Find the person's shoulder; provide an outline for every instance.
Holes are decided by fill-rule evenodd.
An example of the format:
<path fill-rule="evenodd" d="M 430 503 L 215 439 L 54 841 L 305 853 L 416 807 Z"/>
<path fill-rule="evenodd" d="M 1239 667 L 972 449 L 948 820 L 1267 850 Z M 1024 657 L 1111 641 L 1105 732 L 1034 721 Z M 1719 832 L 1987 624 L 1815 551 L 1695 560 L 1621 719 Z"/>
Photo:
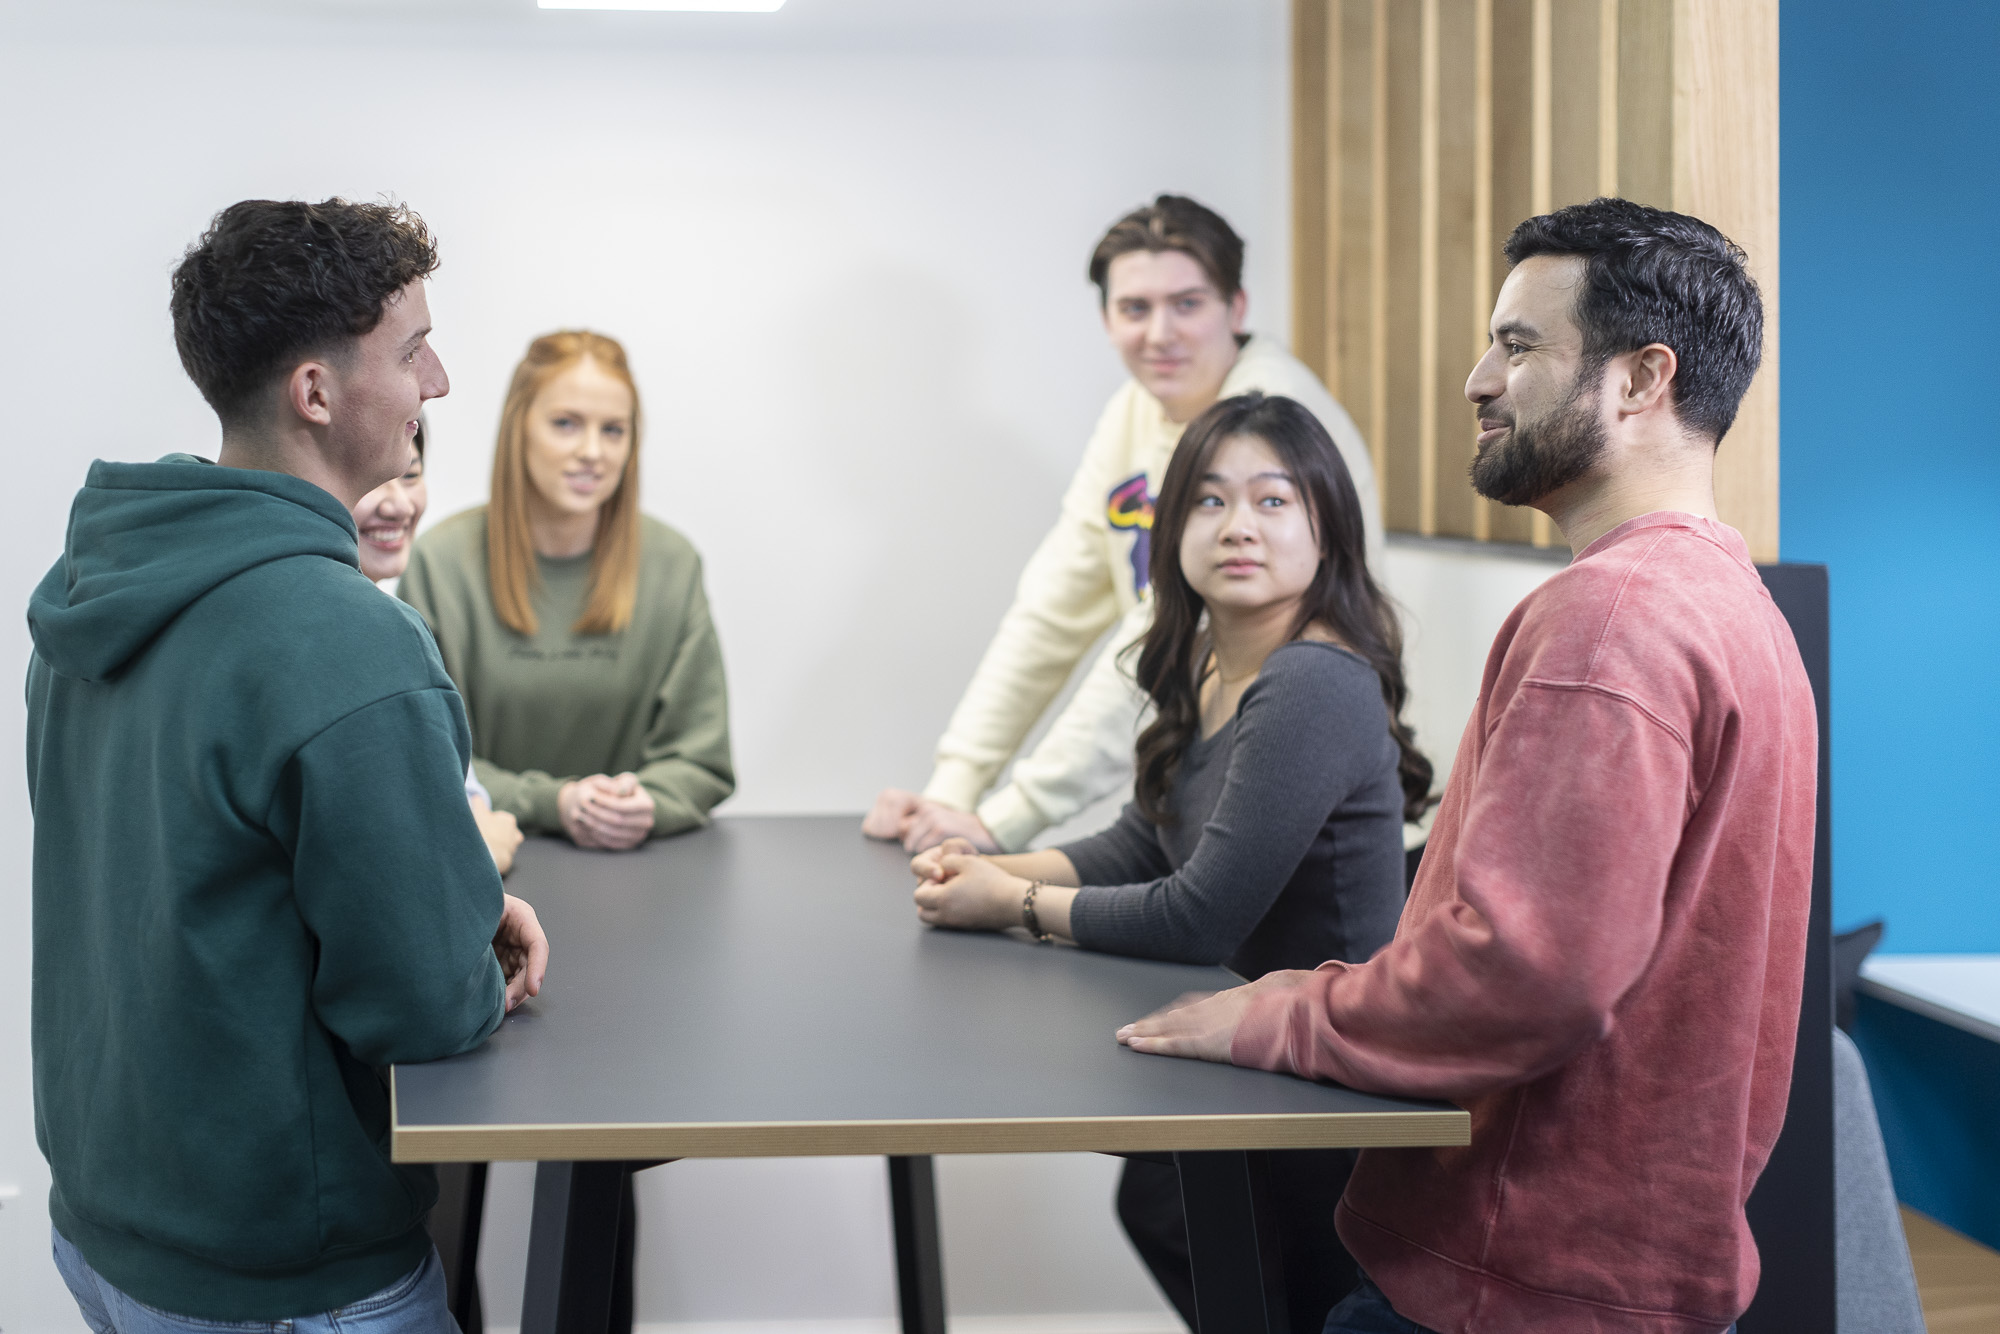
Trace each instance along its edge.
<path fill-rule="evenodd" d="M 1316 374 L 1273 337 L 1261 334 L 1253 336 L 1240 352 L 1237 361 L 1223 387 L 1225 398 L 1254 391 L 1295 400 L 1315 415 L 1339 443 L 1351 437 L 1358 442 L 1359 432 L 1350 415 Z"/>
<path fill-rule="evenodd" d="M 1661 513 L 1639 517 L 1606 534 L 1528 597 L 1541 611 L 1599 612 L 1671 634 L 1675 614 L 1694 608 L 1765 601 L 1761 585 L 1739 534 L 1719 523 L 1692 515 Z"/>
<path fill-rule="evenodd" d="M 688 537 L 676 528 L 643 512 L 639 517 L 640 541 L 643 561 L 674 569 L 699 569 L 701 562 L 700 552 Z"/>
<path fill-rule="evenodd" d="M 416 539 L 412 549 L 412 561 L 421 558 L 427 562 L 441 561 L 456 564 L 474 560 L 483 565 L 486 554 L 486 526 L 487 506 L 480 505 L 457 513 L 432 525 Z"/>
<path fill-rule="evenodd" d="M 1265 702 L 1311 713 L 1323 710 L 1347 712 L 1359 706 L 1372 713 L 1381 709 L 1381 684 L 1372 666 L 1349 648 L 1321 639 L 1303 638 L 1278 647 L 1267 659 L 1252 687 Z"/>
<path fill-rule="evenodd" d="M 1137 381 L 1128 376 L 1109 396 L 1094 425 L 1086 446 L 1081 467 L 1103 466 L 1107 460 L 1121 457 L 1137 433 L 1142 419 L 1160 415 L 1162 411 L 1158 403 Z"/>
<path fill-rule="evenodd" d="M 352 566 L 318 556 L 298 556 L 266 564 L 234 581 L 225 605 L 216 607 L 222 621 L 246 628 L 254 623 L 254 634 L 237 636 L 237 658 L 252 676 L 335 708 L 441 683 L 430 631 L 418 611 L 383 591 Z"/>
<path fill-rule="evenodd" d="M 1241 349 L 1223 388 L 1224 396 L 1231 396 L 1254 391 L 1293 398 L 1316 412 L 1321 404 L 1333 402 L 1331 395 L 1319 377 L 1280 342 L 1268 334 L 1253 335 Z"/>
<path fill-rule="evenodd" d="M 1522 662 L 1526 675 L 1551 681 L 1595 684 L 1630 694 L 1669 717 L 1691 709 L 1710 683 L 1771 654 L 1781 620 L 1738 535 L 1720 523 L 1692 515 L 1649 515 L 1614 530 L 1526 599 L 1518 611 L 1518 640 L 1533 646 L 1532 662 Z"/>

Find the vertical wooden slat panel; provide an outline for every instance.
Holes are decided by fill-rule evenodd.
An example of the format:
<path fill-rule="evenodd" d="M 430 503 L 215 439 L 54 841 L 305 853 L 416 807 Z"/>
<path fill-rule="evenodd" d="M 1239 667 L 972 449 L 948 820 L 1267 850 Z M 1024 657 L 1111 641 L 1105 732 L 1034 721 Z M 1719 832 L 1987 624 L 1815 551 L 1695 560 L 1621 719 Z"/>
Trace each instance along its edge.
<path fill-rule="evenodd" d="M 1601 0 L 1551 0 L 1551 208 L 1586 201 L 1599 194 L 1599 97 L 1601 57 L 1599 31 Z"/>
<path fill-rule="evenodd" d="M 1717 456 L 1717 500 L 1721 519 L 1741 531 L 1755 560 L 1774 561 L 1779 555 L 1779 483 L 1778 348 L 1779 278 L 1778 0 L 1677 0 L 1674 16 L 1674 208 L 1710 221 L 1744 249 L 1763 296 L 1766 335 L 1763 364 Z"/>
<path fill-rule="evenodd" d="M 1436 276 L 1431 433 L 1434 464 L 1434 532 L 1469 538 L 1475 534 L 1475 497 L 1466 475 L 1476 434 L 1473 414 L 1462 393 L 1469 367 L 1469 332 L 1476 322 L 1475 252 L 1483 251 L 1485 240 L 1477 211 L 1476 104 L 1478 32 L 1476 0 L 1436 0 L 1434 60 L 1438 73 L 1436 115 Z"/>
<path fill-rule="evenodd" d="M 1324 239 L 1326 229 L 1328 124 L 1326 53 L 1327 0 L 1294 0 L 1292 11 L 1292 346 L 1296 355 L 1324 378 L 1328 371 L 1324 296 L 1331 277 Z"/>
<path fill-rule="evenodd" d="M 1766 362 L 1718 463 L 1718 500 L 1761 558 L 1777 552 L 1776 0 L 1294 0 L 1295 345 L 1347 405 L 1369 438 L 1391 529 L 1547 543 L 1554 535 L 1544 516 L 1480 503 L 1460 479 L 1471 448 L 1461 378 L 1484 347 L 1484 325 L 1506 269 L 1500 246 L 1522 217 L 1607 193 L 1670 206 L 1708 218 L 1746 247 L 1765 293 L 1771 329 Z"/>
<path fill-rule="evenodd" d="M 1390 435 L 1390 405 L 1388 381 L 1389 233 L 1388 147 L 1389 143 L 1389 60 L 1387 0 L 1373 0 L 1370 16 L 1371 99 L 1370 148 L 1370 264 L 1369 329 L 1372 350 L 1370 398 L 1370 442 L 1379 487 L 1388 485 L 1387 453 Z"/>
<path fill-rule="evenodd" d="M 1421 0 L 1421 60 L 1420 215 L 1419 244 L 1417 406 L 1419 513 L 1418 532 L 1428 536 L 1437 532 L 1437 428 L 1436 405 L 1440 222 L 1439 140 L 1440 134 L 1440 63 L 1439 0 Z"/>
<path fill-rule="evenodd" d="M 1673 206 L 1673 0 L 1621 0 L 1618 36 L 1618 195 L 1659 208 Z"/>
<path fill-rule="evenodd" d="M 1477 344 L 1483 352 L 1488 316 L 1507 271 L 1502 246 L 1515 226 L 1538 211 L 1536 200 L 1536 155 L 1537 123 L 1535 17 L 1537 9 L 1547 12 L 1547 0 L 1494 0 L 1492 44 L 1493 76 L 1492 219 L 1488 242 L 1491 278 L 1480 320 Z M 1488 504 L 1488 535 L 1492 541 L 1532 542 L 1534 510 Z"/>
<path fill-rule="evenodd" d="M 1598 115 L 1597 142 L 1598 164 L 1596 194 L 1600 196 L 1617 196 L 1619 188 L 1620 40 L 1620 0 L 1599 0 L 1598 25 Z"/>
<path fill-rule="evenodd" d="M 1494 0 L 1477 0 L 1474 12 L 1474 167 L 1473 234 L 1471 238 L 1471 285 L 1469 307 L 1472 317 L 1468 329 L 1468 370 L 1483 355 L 1490 302 L 1494 286 L 1494 254 L 1492 245 L 1494 186 L 1494 98 L 1493 35 Z M 1483 541 L 1492 538 L 1492 502 L 1474 495 L 1472 517 L 1473 537 Z"/>
<path fill-rule="evenodd" d="M 1341 261 L 1343 253 L 1345 213 L 1342 131 L 1344 87 L 1342 0 L 1325 0 L 1323 57 L 1325 85 L 1323 179 L 1325 183 L 1323 249 L 1326 280 L 1321 296 L 1326 369 L 1323 379 L 1336 400 L 1342 400 L 1348 375 L 1347 350 L 1342 341 L 1340 318 L 1349 277 Z"/>
<path fill-rule="evenodd" d="M 1335 198 L 1337 244 L 1333 262 L 1338 274 L 1330 331 L 1340 382 L 1329 386 L 1363 431 L 1379 478 L 1383 475 L 1384 455 L 1376 419 L 1379 352 L 1373 325 L 1375 278 L 1374 252 L 1375 179 L 1373 146 L 1378 126 L 1375 112 L 1373 0 L 1341 0 L 1331 22 L 1339 64 L 1334 135 L 1338 153 L 1338 173 Z"/>
<path fill-rule="evenodd" d="M 1421 395 L 1418 369 L 1422 346 L 1419 329 L 1423 187 L 1422 178 L 1422 116 L 1423 8 L 1416 0 L 1393 0 L 1384 7 L 1387 64 L 1384 163 L 1386 213 L 1384 235 L 1386 301 L 1382 349 L 1386 367 L 1385 432 L 1386 447 L 1385 523 L 1394 530 L 1423 532 L 1423 493 L 1419 471 L 1423 450 L 1419 427 Z"/>
<path fill-rule="evenodd" d="M 1555 139 L 1554 81 L 1555 75 L 1554 0 L 1533 0 L 1532 41 L 1533 128 L 1531 185 L 1532 215 L 1547 213 L 1553 208 Z M 1543 512 L 1530 510 L 1528 515 L 1530 539 L 1536 546 L 1550 546 L 1553 540 L 1553 524 Z"/>

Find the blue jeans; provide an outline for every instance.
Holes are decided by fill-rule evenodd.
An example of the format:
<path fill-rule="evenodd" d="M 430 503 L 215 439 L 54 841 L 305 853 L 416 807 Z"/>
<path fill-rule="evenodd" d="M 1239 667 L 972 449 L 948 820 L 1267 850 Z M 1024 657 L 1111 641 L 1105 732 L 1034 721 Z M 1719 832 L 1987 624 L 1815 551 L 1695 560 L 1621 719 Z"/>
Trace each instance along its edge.
<path fill-rule="evenodd" d="M 435 1250 L 420 1266 L 376 1293 L 325 1313 L 279 1320 L 238 1322 L 218 1321 L 176 1315 L 136 1301 L 98 1274 L 71 1243 L 52 1227 L 55 1262 L 93 1334 L 329 1334 L 459 1334 L 447 1305 L 444 1275 Z"/>
<path fill-rule="evenodd" d="M 1364 1272 L 1358 1286 L 1330 1311 L 1324 1327 L 1324 1334 L 1436 1334 L 1396 1313 L 1385 1295 Z"/>
<path fill-rule="evenodd" d="M 1363 1273 L 1359 1286 L 1329 1313 L 1323 1334 L 1434 1334 L 1436 1333 L 1403 1317 L 1394 1310 L 1385 1294 Z M 1723 1334 L 1736 1334 L 1736 1327 L 1732 1324 Z"/>

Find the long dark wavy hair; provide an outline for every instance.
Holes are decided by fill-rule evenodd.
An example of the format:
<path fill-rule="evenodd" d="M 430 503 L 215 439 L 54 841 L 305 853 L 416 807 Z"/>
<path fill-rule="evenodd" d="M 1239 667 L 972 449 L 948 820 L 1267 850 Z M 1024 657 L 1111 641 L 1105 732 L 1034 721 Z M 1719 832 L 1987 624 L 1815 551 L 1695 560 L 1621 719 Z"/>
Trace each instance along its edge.
<path fill-rule="evenodd" d="M 1187 427 L 1162 483 L 1151 530 L 1149 575 L 1154 605 L 1154 622 L 1139 648 L 1135 677 L 1156 706 L 1156 717 L 1137 740 L 1135 798 L 1140 811 L 1158 825 L 1173 820 L 1168 803 L 1179 765 L 1200 728 L 1199 689 L 1213 667 L 1205 604 L 1182 573 L 1180 551 L 1185 524 L 1215 452 L 1229 438 L 1248 435 L 1263 441 L 1277 454 L 1303 498 L 1322 555 L 1318 571 L 1302 598 L 1291 640 L 1319 621 L 1376 671 L 1388 710 L 1390 734 L 1398 746 L 1405 819 L 1416 820 L 1431 806 L 1432 763 L 1418 750 L 1402 714 L 1408 694 L 1402 670 L 1400 626 L 1393 606 L 1371 578 L 1365 562 L 1364 525 L 1355 486 L 1334 442 L 1316 416 L 1293 399 L 1253 392 L 1216 403 Z"/>

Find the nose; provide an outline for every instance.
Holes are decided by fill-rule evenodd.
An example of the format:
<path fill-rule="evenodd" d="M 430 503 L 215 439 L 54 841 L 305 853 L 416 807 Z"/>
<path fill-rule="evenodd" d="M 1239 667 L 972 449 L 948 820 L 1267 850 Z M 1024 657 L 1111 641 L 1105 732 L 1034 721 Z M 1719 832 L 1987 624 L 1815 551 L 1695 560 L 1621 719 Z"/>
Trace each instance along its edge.
<path fill-rule="evenodd" d="M 384 517 L 395 519 L 406 518 L 413 510 L 407 490 L 401 480 L 397 479 L 385 484 L 382 497 L 377 506 L 377 513 Z"/>
<path fill-rule="evenodd" d="M 450 389 L 449 379 L 435 351 L 426 344 L 422 347 L 423 371 L 420 377 L 420 392 L 424 402 L 446 396 Z"/>
<path fill-rule="evenodd" d="M 1504 354 L 1499 344 L 1495 343 L 1488 347 L 1469 375 L 1464 390 L 1465 397 L 1477 406 L 1501 396 L 1505 389 Z"/>
<path fill-rule="evenodd" d="M 1246 499 L 1231 503 L 1220 538 L 1225 544 L 1238 545 L 1257 540 L 1254 503 Z"/>
<path fill-rule="evenodd" d="M 1166 344 L 1172 340 L 1174 331 L 1171 312 L 1167 304 L 1163 302 L 1154 306 L 1148 317 L 1146 325 L 1146 339 L 1149 344 L 1156 345 Z"/>

